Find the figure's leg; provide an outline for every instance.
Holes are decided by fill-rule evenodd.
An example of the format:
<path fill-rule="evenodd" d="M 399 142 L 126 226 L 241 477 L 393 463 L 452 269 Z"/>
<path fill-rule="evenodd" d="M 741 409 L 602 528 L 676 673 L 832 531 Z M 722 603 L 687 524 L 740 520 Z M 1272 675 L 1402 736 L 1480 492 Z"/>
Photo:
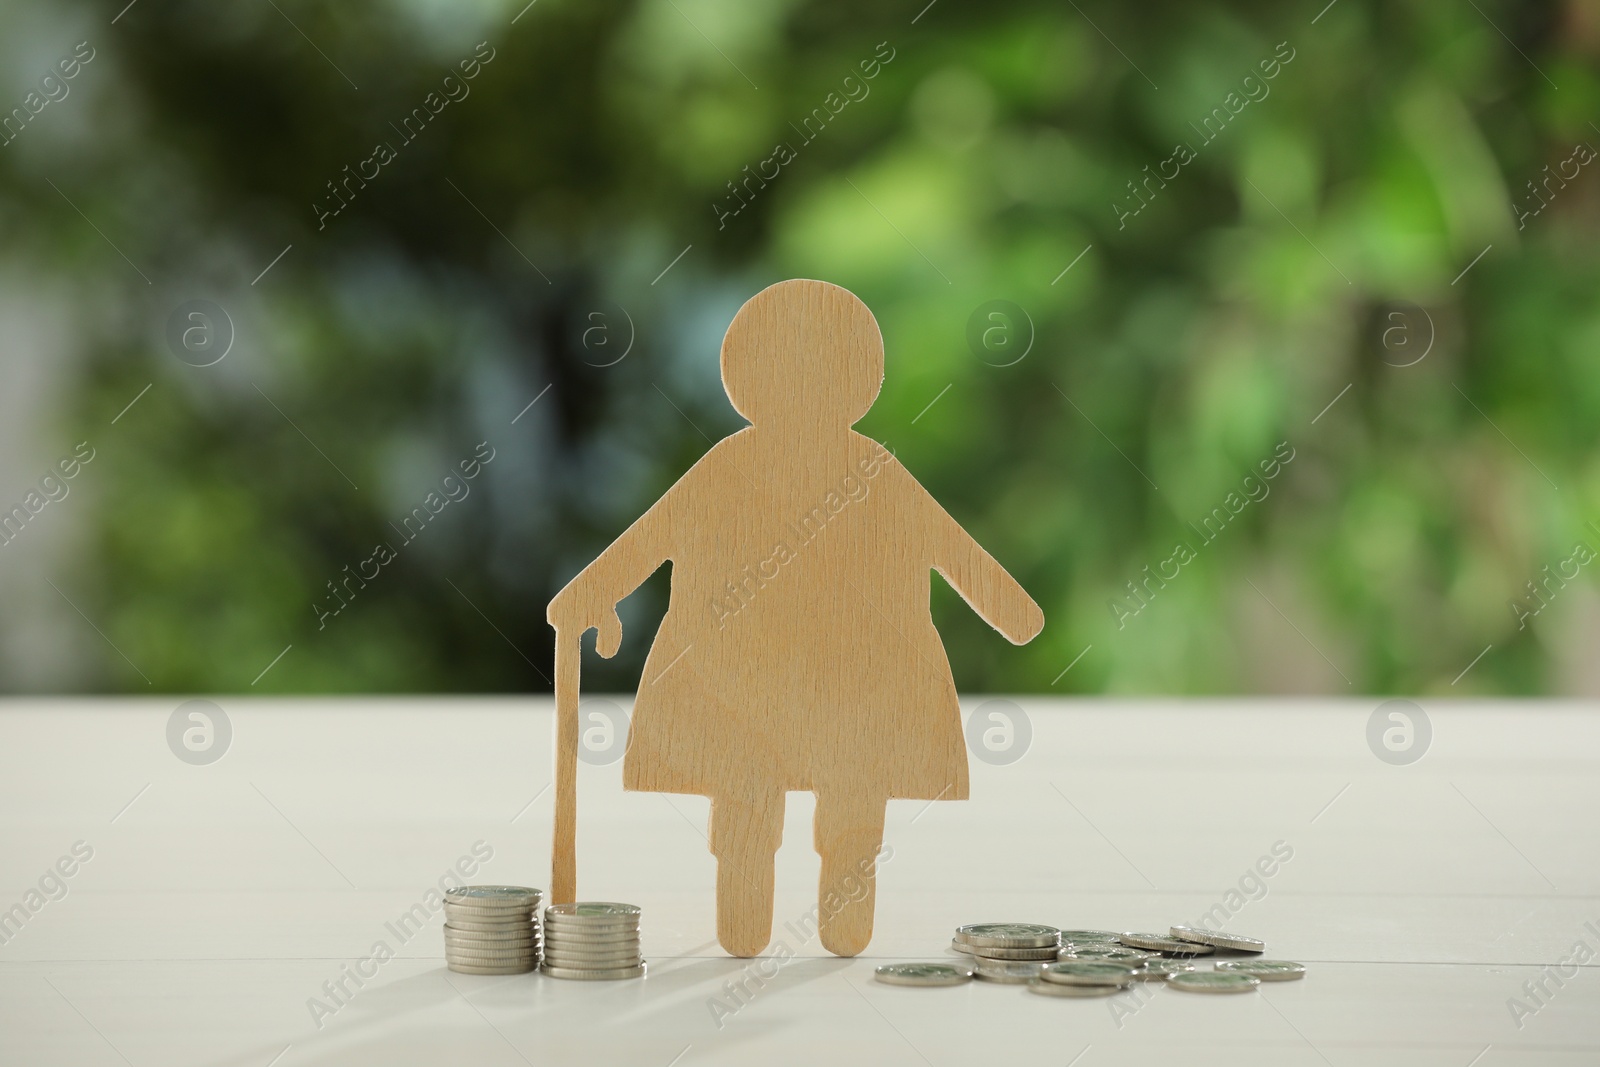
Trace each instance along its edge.
<path fill-rule="evenodd" d="M 712 800 L 709 841 L 717 862 L 717 923 L 719 943 L 730 955 L 752 958 L 763 950 L 770 941 L 773 917 L 774 881 L 774 854 L 781 843 L 784 803 L 783 791 L 765 790 L 754 796 L 714 796 Z"/>
<path fill-rule="evenodd" d="M 815 821 L 815 846 L 822 860 L 819 886 L 819 926 L 822 943 L 833 954 L 853 957 L 866 947 L 872 935 L 875 903 L 875 862 L 882 843 L 886 800 L 880 797 L 818 792 Z"/>

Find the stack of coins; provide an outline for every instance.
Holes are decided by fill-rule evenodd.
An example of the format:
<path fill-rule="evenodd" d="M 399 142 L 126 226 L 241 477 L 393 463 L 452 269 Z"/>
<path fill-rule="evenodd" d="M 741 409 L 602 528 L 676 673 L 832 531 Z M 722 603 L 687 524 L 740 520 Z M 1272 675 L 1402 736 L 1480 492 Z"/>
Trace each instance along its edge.
<path fill-rule="evenodd" d="M 972 954 L 976 977 L 989 981 L 1018 984 L 1037 976 L 1042 965 L 1055 960 L 1061 944 L 1060 931 L 1053 927 L 1027 923 L 984 923 L 960 926 L 951 945 L 959 951 Z"/>
<path fill-rule="evenodd" d="M 448 969 L 463 973 L 498 975 L 530 972 L 538 965 L 542 940 L 538 922 L 538 911 L 544 897 L 540 889 L 514 886 L 483 885 L 458 887 L 447 891 L 444 904 L 446 916 L 444 928 L 445 951 Z"/>
<path fill-rule="evenodd" d="M 557 978 L 585 980 L 608 980 L 643 977 L 647 966 L 640 955 L 639 928 L 640 909 L 634 905 L 602 902 L 584 902 L 552 905 L 545 909 L 545 940 L 542 973 Z"/>
<path fill-rule="evenodd" d="M 1066 960 L 1046 964 L 1028 983 L 1030 992 L 1060 997 L 1091 997 L 1108 995 L 1126 988 L 1135 978 L 1135 967 L 1120 963 L 1082 960 Z"/>

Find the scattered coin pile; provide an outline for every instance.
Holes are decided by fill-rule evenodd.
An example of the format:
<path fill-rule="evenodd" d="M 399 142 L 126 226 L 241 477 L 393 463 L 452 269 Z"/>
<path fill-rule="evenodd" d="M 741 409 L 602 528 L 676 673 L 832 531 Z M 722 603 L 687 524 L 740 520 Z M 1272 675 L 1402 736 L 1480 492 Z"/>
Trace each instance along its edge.
<path fill-rule="evenodd" d="M 640 954 L 639 933 L 640 908 L 632 905 L 602 902 L 581 902 L 553 905 L 545 909 L 544 930 L 545 940 L 542 973 L 557 978 L 583 980 L 610 980 L 643 977 L 647 967 Z"/>
<path fill-rule="evenodd" d="M 990 982 L 1026 985 L 1031 993 L 1068 998 L 1107 996 L 1128 988 L 1134 981 L 1157 981 L 1186 992 L 1217 994 L 1248 992 L 1264 981 L 1287 981 L 1304 977 L 1305 966 L 1287 961 L 1259 959 L 1220 959 L 1211 970 L 1198 970 L 1194 959 L 1219 953 L 1257 956 L 1265 950 L 1265 943 L 1257 939 L 1185 926 L 1172 926 L 1166 934 L 1064 929 L 1028 923 L 983 923 L 958 927 L 951 946 L 955 952 L 973 957 L 971 961 L 892 964 L 876 968 L 876 980 L 889 984 L 920 986 L 958 985 L 976 978 Z"/>
<path fill-rule="evenodd" d="M 445 952 L 448 969 L 462 973 L 494 975 L 524 973 L 534 970 L 539 961 L 542 939 L 537 916 L 543 897 L 541 890 L 514 886 L 482 885 L 458 887 L 447 891 L 444 904 L 446 921 L 444 927 Z"/>

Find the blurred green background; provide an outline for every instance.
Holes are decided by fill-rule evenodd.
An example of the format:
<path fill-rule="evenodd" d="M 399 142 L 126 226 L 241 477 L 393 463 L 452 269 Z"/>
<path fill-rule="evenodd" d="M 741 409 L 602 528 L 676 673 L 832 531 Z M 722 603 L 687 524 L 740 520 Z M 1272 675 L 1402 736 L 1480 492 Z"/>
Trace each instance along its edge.
<path fill-rule="evenodd" d="M 1593 592 L 1600 494 L 1600 166 L 1582 158 L 1600 144 L 1600 5 L 1589 3 L 1088 4 L 596 2 L 410 0 L 36 3 L 0 12 L 0 107 L 11 113 L 0 155 L 0 504 L 13 517 L 0 550 L 0 685 L 9 692 L 388 692 L 548 690 L 552 643 L 544 603 L 716 440 L 739 427 L 716 375 L 719 337 L 741 302 L 773 280 L 816 276 L 851 288 L 876 312 L 887 343 L 887 381 L 861 431 L 881 440 L 1043 605 L 1048 625 L 1033 645 L 1011 648 L 936 581 L 933 609 L 964 692 L 1593 694 L 1600 691 L 1600 601 Z M 631 691 L 667 592 L 665 570 L 625 604 L 623 655 L 585 660 L 585 689 Z M 329 591 L 386 540 L 398 550 L 345 604 Z M 492 459 L 446 503 L 443 482 L 483 441 Z M 432 491 L 438 510 L 410 543 L 396 531 Z M 56 464 L 83 441 L 94 457 L 63 479 Z"/>

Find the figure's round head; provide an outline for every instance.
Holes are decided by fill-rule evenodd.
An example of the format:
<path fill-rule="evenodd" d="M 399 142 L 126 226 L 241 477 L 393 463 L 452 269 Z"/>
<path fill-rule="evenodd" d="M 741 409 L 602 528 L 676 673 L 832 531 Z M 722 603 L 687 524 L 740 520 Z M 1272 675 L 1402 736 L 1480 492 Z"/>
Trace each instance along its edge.
<path fill-rule="evenodd" d="M 804 424 L 846 428 L 864 416 L 878 395 L 884 374 L 883 341 L 877 322 L 865 304 L 848 290 L 827 282 L 796 279 L 773 284 L 755 295 L 741 307 L 727 330 L 721 347 L 721 373 L 726 393 L 736 410 L 751 424 L 774 426 Z"/>

